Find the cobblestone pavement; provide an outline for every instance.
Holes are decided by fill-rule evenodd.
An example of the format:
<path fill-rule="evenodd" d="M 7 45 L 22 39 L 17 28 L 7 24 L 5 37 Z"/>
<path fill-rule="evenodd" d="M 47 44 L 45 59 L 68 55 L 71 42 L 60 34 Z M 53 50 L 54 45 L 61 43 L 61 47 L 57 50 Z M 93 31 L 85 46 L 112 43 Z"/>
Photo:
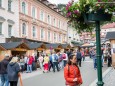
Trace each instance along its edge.
<path fill-rule="evenodd" d="M 115 86 L 115 69 L 112 68 L 108 74 L 103 78 L 105 79 L 103 79 L 105 84 L 103 85 L 106 86 Z"/>

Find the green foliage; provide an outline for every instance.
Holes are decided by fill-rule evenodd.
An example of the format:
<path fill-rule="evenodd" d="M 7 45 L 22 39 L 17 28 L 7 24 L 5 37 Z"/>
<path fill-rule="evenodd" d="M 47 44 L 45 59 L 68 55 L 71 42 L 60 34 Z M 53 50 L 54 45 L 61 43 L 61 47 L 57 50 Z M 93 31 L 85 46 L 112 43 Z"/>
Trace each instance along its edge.
<path fill-rule="evenodd" d="M 96 13 L 101 9 L 103 14 L 105 13 L 112 14 L 113 11 L 115 11 L 115 6 L 111 4 L 107 4 L 106 2 L 108 2 L 108 0 L 80 0 L 77 2 L 72 1 L 67 4 L 65 8 L 64 13 L 66 13 L 66 17 L 68 18 L 68 22 L 72 24 L 71 25 L 75 27 L 79 34 L 80 33 L 84 31 L 85 32 L 90 32 L 94 29 L 94 25 L 90 24 L 85 21 L 84 14 L 92 13 Z M 101 3 L 100 5 L 100 1 L 105 2 L 103 3 Z M 114 17 L 112 21 L 113 21 L 115 20 Z M 110 2 L 114 0 L 109 0 Z"/>

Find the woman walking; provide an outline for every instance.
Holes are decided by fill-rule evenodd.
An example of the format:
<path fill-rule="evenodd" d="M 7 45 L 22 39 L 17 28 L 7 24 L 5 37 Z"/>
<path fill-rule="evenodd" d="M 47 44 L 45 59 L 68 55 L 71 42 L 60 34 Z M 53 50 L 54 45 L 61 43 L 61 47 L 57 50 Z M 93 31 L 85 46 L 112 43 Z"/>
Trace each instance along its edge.
<path fill-rule="evenodd" d="M 42 69 L 43 71 L 43 56 L 41 54 L 38 59 L 39 61 L 41 71 Z"/>
<path fill-rule="evenodd" d="M 24 70 L 24 65 L 25 65 L 24 61 L 24 57 L 22 55 L 20 61 L 21 71 L 23 74 Z"/>
<path fill-rule="evenodd" d="M 64 71 L 64 77 L 66 82 L 66 86 L 80 86 L 82 83 L 82 79 L 79 68 L 77 65 L 77 60 L 75 55 L 70 55 L 68 59 L 68 64 L 65 66 Z"/>
<path fill-rule="evenodd" d="M 48 66 L 49 62 L 49 58 L 47 54 L 46 55 L 44 58 L 44 72 L 48 72 L 49 64 Z"/>
<path fill-rule="evenodd" d="M 13 57 L 11 61 L 10 62 L 7 67 L 8 79 L 10 83 L 10 86 L 17 86 L 18 81 L 18 77 L 20 69 L 20 67 L 18 63 L 18 57 Z"/>

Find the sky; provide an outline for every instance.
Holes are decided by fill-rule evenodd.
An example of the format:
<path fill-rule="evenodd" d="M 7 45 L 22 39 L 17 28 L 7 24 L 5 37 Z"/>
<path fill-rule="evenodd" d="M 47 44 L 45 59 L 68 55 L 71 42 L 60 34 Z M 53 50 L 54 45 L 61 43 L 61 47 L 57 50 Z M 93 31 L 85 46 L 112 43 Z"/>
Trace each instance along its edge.
<path fill-rule="evenodd" d="M 66 4 L 70 1 L 72 0 L 47 0 L 50 2 L 54 4 L 58 4 L 63 3 L 61 4 Z M 76 1 L 78 0 L 74 0 Z"/>

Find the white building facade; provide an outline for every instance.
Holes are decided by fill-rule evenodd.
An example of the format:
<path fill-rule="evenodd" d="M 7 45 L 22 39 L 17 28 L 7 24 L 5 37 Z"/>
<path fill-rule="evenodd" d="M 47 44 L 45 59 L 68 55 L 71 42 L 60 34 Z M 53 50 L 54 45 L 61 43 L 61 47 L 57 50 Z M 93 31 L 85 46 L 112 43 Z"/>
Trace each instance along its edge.
<path fill-rule="evenodd" d="M 0 0 L 0 40 L 1 38 L 0 43 L 4 43 L 5 42 L 5 38 L 10 38 L 11 36 L 18 37 L 19 37 L 19 1 L 17 0 Z"/>
<path fill-rule="evenodd" d="M 80 42 L 80 37 L 76 30 L 74 30 L 76 29 L 70 26 L 68 26 L 68 43 L 72 44 L 70 43 L 73 41 Z"/>

